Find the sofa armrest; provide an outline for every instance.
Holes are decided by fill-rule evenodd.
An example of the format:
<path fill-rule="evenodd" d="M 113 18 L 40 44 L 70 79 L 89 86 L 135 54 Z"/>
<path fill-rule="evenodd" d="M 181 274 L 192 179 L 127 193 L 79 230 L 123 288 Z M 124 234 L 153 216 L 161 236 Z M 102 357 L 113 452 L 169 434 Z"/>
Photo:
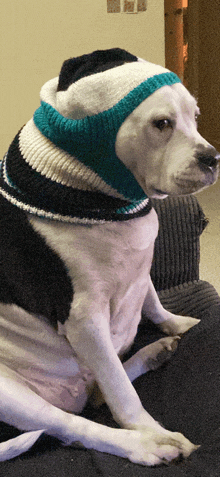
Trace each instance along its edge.
<path fill-rule="evenodd" d="M 164 200 L 153 200 L 153 205 L 158 215 L 159 221 L 159 232 L 155 244 L 154 258 L 152 263 L 151 276 L 161 302 L 166 309 L 176 314 L 198 317 L 212 306 L 220 304 L 220 298 L 217 292 L 213 286 L 207 282 L 199 279 L 200 243 L 200 236 L 208 222 L 195 196 L 185 196 L 183 197 L 167 198 Z"/>
<path fill-rule="evenodd" d="M 185 196 L 181 197 L 169 197 L 164 200 L 155 199 L 151 201 L 158 215 L 159 223 L 159 232 L 155 244 L 155 249 L 153 262 L 151 272 L 152 280 L 157 291 L 169 289 L 178 285 L 199 280 L 199 269 L 200 251 L 199 238 L 208 222 L 195 196 Z"/>

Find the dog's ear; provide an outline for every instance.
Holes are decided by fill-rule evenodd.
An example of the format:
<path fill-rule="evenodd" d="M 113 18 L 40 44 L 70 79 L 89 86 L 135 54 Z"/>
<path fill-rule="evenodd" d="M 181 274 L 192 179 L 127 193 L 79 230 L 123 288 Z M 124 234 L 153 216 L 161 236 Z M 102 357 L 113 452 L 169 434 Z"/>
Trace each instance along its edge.
<path fill-rule="evenodd" d="M 67 60 L 63 63 L 59 77 L 58 87 L 57 91 L 63 91 L 67 90 L 70 85 L 75 82 L 84 77 L 110 69 L 128 62 L 133 62 L 139 59 L 125 50 L 118 48 L 112 48 L 114 49 L 102 50 L 98 50 L 90 54 L 87 54 L 79 57 L 73 58 Z"/>

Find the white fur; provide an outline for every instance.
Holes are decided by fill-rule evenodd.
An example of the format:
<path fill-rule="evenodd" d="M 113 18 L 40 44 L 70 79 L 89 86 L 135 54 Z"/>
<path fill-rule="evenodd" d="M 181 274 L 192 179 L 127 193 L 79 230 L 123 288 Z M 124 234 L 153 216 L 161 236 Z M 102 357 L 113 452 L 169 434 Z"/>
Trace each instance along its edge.
<path fill-rule="evenodd" d="M 200 321 L 192 318 L 175 316 L 165 310 L 160 303 L 149 275 L 158 224 L 156 213 L 153 209 L 147 216 L 126 222 L 108 223 L 89 227 L 55 222 L 34 217 L 29 218 L 33 227 L 45 237 L 46 241 L 59 255 L 67 267 L 73 284 L 74 296 L 68 320 L 56 333 L 44 319 L 34 317 L 15 306 L 0 305 L 0 354 L 1 360 L 0 419 L 27 431 L 36 431 L 7 444 L 0 445 L 0 459 L 11 458 L 24 450 L 44 431 L 68 444 L 79 440 L 84 446 L 124 457 L 143 465 L 153 465 L 172 460 L 182 454 L 187 457 L 196 447 L 181 434 L 164 430 L 143 408 L 131 380 L 148 370 L 162 350 L 167 350 L 167 357 L 177 344 L 177 337 L 164 339 L 140 351 L 123 366 L 119 358 L 132 344 L 143 309 L 149 318 L 171 335 L 183 333 Z M 215 181 L 217 174 L 208 169 L 206 173 L 199 168 L 195 155 L 196 151 L 211 146 L 197 132 L 195 119 L 196 103 L 183 86 L 177 84 L 171 87 L 164 87 L 150 96 L 128 117 L 119 130 L 116 143 L 117 154 L 133 173 L 147 194 L 154 197 L 193 192 Z M 112 429 L 65 412 L 82 410 L 75 399 L 78 389 L 82 408 L 93 387 L 96 381 L 115 419 L 123 429 Z M 170 118 L 172 126 L 160 131 L 155 126 L 154 119 Z M 71 391 L 75 385 L 76 395 Z"/>
<path fill-rule="evenodd" d="M 178 83 L 171 86 L 165 86 L 161 88 L 140 104 L 124 122 L 119 130 L 116 140 L 116 152 L 118 156 L 132 172 L 148 196 L 162 198 L 157 194 L 156 189 L 164 191 L 163 197 L 167 195 L 175 195 L 190 194 L 210 185 L 217 179 L 217 170 L 214 174 L 211 170 L 205 172 L 200 169 L 195 154 L 208 148 L 214 152 L 214 148 L 201 136 L 197 130 L 196 117 L 199 113 L 199 109 L 195 100 L 182 84 Z M 161 131 L 154 126 L 155 119 L 170 119 L 172 127 L 168 127 Z"/>

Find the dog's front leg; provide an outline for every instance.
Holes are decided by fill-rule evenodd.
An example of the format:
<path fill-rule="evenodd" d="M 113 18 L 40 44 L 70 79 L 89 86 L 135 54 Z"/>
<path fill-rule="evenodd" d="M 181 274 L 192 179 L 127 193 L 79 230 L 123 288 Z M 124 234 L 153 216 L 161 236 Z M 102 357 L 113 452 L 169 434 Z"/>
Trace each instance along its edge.
<path fill-rule="evenodd" d="M 172 336 L 181 335 L 200 322 L 200 320 L 195 318 L 185 316 L 175 315 L 163 308 L 162 304 L 161 304 L 151 279 L 149 279 L 149 285 L 147 294 L 144 303 L 142 311 L 143 311 L 143 315 L 150 319 L 154 323 L 165 333 Z"/>
<path fill-rule="evenodd" d="M 115 420 L 123 427 L 131 429 L 138 419 L 143 411 L 144 411 L 139 398 L 127 375 L 119 358 L 116 353 L 111 339 L 108 319 L 97 313 L 96 315 L 85 318 L 76 319 L 76 317 L 70 317 L 65 326 L 68 340 L 79 357 L 90 369 L 93 373 L 105 399 L 110 408 Z M 148 425 L 155 427 L 159 426 L 150 415 L 146 414 L 146 420 L 148 420 Z"/>
<path fill-rule="evenodd" d="M 155 449 L 155 455 L 164 453 L 164 461 L 169 455 L 176 456 L 182 454 L 187 457 L 196 447 L 181 434 L 168 431 L 160 426 L 144 409 L 137 394 L 128 377 L 114 349 L 111 339 L 108 321 L 102 314 L 97 313 L 89 318 L 86 312 L 86 318 L 81 317 L 77 319 L 76 316 L 71 316 L 66 324 L 67 337 L 78 355 L 90 369 L 94 374 L 101 391 L 115 419 L 122 427 L 139 431 L 146 454 L 152 445 Z M 172 457 L 167 459 L 172 460 Z"/>

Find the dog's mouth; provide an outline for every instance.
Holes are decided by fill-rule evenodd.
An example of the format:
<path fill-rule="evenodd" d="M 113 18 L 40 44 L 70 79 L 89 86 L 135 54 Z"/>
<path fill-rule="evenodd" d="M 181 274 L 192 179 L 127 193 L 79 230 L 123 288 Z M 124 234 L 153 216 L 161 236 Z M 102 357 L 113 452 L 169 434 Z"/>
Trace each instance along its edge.
<path fill-rule="evenodd" d="M 175 185 L 181 190 L 183 194 L 187 194 L 196 192 L 202 189 L 214 184 L 216 181 L 218 177 L 218 168 L 213 171 L 209 171 L 209 173 L 206 173 L 205 177 L 199 178 L 198 178 L 194 180 L 190 178 L 175 178 Z"/>
<path fill-rule="evenodd" d="M 154 188 L 153 191 L 154 195 L 161 196 L 161 197 L 163 196 L 167 196 L 168 194 L 168 193 L 160 189 Z"/>
<path fill-rule="evenodd" d="M 195 193 L 211 185 L 216 182 L 217 176 L 217 174 L 215 177 L 209 178 L 210 179 L 205 181 L 199 180 L 194 180 L 183 178 L 184 179 L 179 178 L 174 180 L 172 185 L 168 191 L 156 188 L 153 188 L 152 192 L 151 197 L 154 198 L 162 199 L 167 197 L 168 196 L 176 196 L 187 195 Z"/>
<path fill-rule="evenodd" d="M 162 177 L 164 176 L 159 177 L 158 185 L 161 185 L 161 188 L 156 187 L 156 180 L 154 183 L 148 185 L 147 182 L 145 189 L 148 197 L 162 199 L 166 198 L 168 196 L 179 196 L 193 194 L 202 190 L 215 183 L 218 177 L 219 172 L 219 168 L 217 160 L 214 165 L 205 166 L 201 167 L 196 164 L 189 164 L 185 170 L 179 170 L 171 175 L 166 174 L 166 178 Z"/>

